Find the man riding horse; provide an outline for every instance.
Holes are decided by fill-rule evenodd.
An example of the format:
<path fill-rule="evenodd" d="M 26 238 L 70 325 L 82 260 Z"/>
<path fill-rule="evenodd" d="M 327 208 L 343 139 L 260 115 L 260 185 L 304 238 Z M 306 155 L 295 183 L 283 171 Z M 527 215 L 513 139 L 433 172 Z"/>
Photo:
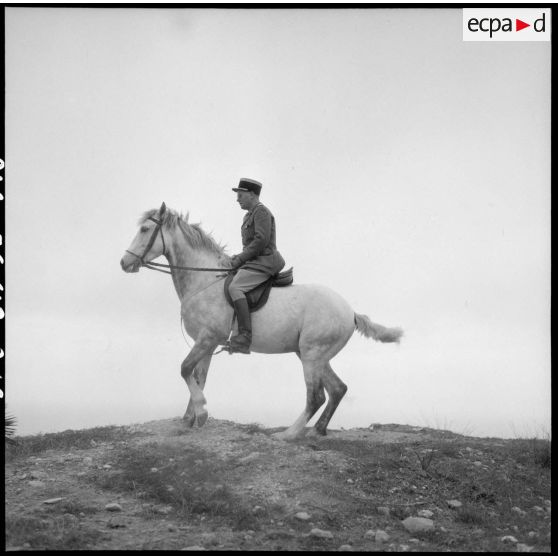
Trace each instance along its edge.
<path fill-rule="evenodd" d="M 246 297 L 246 293 L 268 280 L 272 276 L 278 273 L 286 263 L 276 247 L 276 229 L 274 217 L 268 208 L 259 201 L 262 184 L 252 179 L 242 178 L 237 188 L 232 188 L 237 194 L 237 201 L 242 209 L 247 211 L 241 229 L 243 251 L 233 256 L 230 265 L 237 270 L 235 275 L 229 286 L 229 291 L 237 317 L 238 325 L 238 334 L 230 338 L 229 348 L 231 352 L 250 354 L 250 347 L 252 336 L 251 315 Z"/>

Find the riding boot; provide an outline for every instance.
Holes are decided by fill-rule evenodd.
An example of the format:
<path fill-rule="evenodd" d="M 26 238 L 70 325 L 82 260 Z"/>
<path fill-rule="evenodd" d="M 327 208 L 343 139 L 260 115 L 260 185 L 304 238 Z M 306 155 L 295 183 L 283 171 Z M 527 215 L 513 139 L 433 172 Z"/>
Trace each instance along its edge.
<path fill-rule="evenodd" d="M 245 297 L 234 301 L 233 302 L 234 308 L 236 312 L 238 327 L 238 334 L 230 338 L 230 352 L 235 352 L 247 354 L 250 354 L 250 346 L 252 338 L 251 316 L 247 301 Z"/>

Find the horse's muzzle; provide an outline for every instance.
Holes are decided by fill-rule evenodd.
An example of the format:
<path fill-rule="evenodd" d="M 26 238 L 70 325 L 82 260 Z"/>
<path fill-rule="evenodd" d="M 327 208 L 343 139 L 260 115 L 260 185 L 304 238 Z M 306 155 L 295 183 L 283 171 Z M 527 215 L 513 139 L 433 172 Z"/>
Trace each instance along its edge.
<path fill-rule="evenodd" d="M 121 267 L 125 273 L 137 273 L 141 266 L 141 262 L 136 258 L 132 258 L 125 255 L 120 262 Z"/>

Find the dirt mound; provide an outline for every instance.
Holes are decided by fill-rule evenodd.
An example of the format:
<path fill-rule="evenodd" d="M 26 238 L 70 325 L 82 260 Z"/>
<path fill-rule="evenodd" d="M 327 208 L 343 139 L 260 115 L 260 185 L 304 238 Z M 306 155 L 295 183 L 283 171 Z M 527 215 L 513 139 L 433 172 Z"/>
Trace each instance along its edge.
<path fill-rule="evenodd" d="M 8 550 L 156 550 L 229 551 L 452 552 L 550 552 L 550 463 L 543 460 L 548 447 L 544 441 L 479 439 L 436 430 L 397 425 L 377 425 L 367 428 L 333 431 L 325 438 L 304 438 L 295 442 L 280 441 L 272 436 L 278 430 L 212 419 L 201 429 L 186 429 L 179 418 L 123 427 L 111 427 L 20 438 L 15 448 L 8 448 L 6 475 L 6 537 Z M 411 533 L 406 525 L 419 525 L 419 530 Z M 409 517 L 418 517 L 422 521 L 402 523 Z"/>

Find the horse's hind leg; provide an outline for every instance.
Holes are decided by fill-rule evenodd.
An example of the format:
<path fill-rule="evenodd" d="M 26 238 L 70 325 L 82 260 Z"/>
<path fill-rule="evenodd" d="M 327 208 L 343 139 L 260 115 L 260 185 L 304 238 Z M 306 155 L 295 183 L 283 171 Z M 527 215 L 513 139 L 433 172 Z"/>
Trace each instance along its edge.
<path fill-rule="evenodd" d="M 195 366 L 193 374 L 201 390 L 203 390 L 205 386 L 207 375 L 212 357 L 214 355 L 210 354 L 201 359 L 199 363 Z M 194 426 L 196 419 L 196 414 L 194 408 L 194 403 L 192 397 L 190 396 L 187 408 L 182 420 L 183 420 L 186 426 L 190 428 Z"/>
<path fill-rule="evenodd" d="M 322 414 L 314 426 L 315 433 L 322 436 L 326 435 L 327 427 L 336 409 L 347 390 L 347 386 L 334 372 L 329 363 L 326 363 L 325 370 L 323 377 L 323 382 L 328 395 L 328 402 Z"/>
<path fill-rule="evenodd" d="M 323 404 L 325 400 L 324 388 L 321 380 L 323 369 L 323 363 L 319 362 L 306 360 L 302 359 L 303 368 L 306 387 L 306 405 L 303 412 L 293 425 L 284 431 L 275 436 L 281 439 L 288 440 L 296 439 L 303 432 L 306 425 L 311 418 Z"/>

